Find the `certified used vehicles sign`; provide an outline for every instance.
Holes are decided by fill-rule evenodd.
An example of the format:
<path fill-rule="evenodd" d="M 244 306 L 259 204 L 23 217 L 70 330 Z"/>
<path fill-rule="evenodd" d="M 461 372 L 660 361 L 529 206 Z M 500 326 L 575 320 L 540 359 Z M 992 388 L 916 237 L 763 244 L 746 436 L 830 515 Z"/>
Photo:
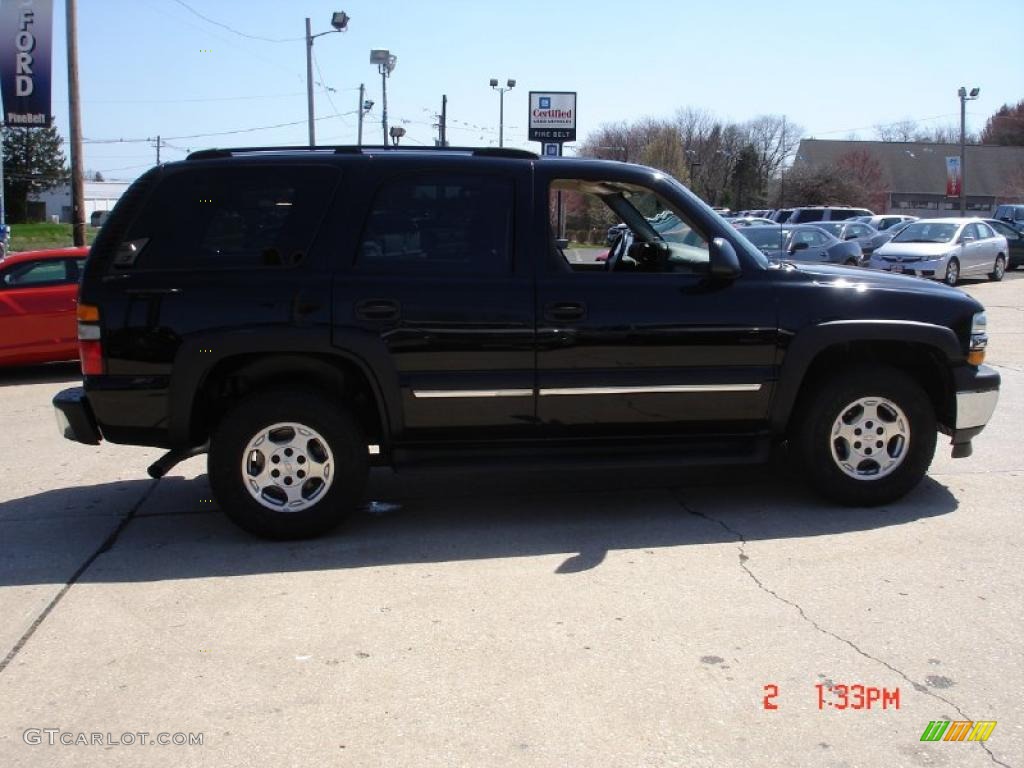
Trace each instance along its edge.
<path fill-rule="evenodd" d="M 576 141 L 577 112 L 576 105 L 577 92 L 531 91 L 529 95 L 529 140 L 533 141 L 562 143 Z"/>

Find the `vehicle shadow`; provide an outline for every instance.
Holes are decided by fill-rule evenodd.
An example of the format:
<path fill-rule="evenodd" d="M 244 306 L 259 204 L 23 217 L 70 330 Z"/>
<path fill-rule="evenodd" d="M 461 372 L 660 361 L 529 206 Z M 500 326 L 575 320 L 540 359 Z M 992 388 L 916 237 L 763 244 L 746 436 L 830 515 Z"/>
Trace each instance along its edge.
<path fill-rule="evenodd" d="M 375 469 L 369 485 L 369 502 L 339 531 L 313 541 L 263 542 L 236 528 L 212 503 L 206 476 L 137 480 L 58 490 L 0 503 L 0 541 L 17 540 L 17 553 L 0 551 L 0 586 L 64 582 L 70 577 L 69 558 L 83 564 L 94 552 L 64 533 L 75 527 L 74 517 L 92 515 L 89 525 L 100 526 L 97 542 L 122 521 L 114 512 L 98 519 L 96 513 L 150 493 L 107 553 L 97 558 L 79 578 L 85 582 L 135 582 L 549 555 L 563 555 L 555 572 L 569 574 L 599 567 L 609 551 L 689 546 L 730 542 L 821 536 L 900 525 L 955 511 L 958 502 L 944 486 L 929 477 L 901 502 L 881 508 L 840 508 L 821 501 L 772 467 L 762 470 L 743 469 L 741 482 L 728 471 L 679 474 L 648 470 L 616 475 L 606 471 L 465 473 L 397 474 Z M 46 512 L 37 516 L 25 513 L 32 509 Z M 79 547 L 73 559 L 66 548 Z"/>
<path fill-rule="evenodd" d="M 0 366 L 0 387 L 46 383 L 80 383 L 82 379 L 80 363 L 76 361 L 50 363 L 37 365 L 5 368 Z"/>

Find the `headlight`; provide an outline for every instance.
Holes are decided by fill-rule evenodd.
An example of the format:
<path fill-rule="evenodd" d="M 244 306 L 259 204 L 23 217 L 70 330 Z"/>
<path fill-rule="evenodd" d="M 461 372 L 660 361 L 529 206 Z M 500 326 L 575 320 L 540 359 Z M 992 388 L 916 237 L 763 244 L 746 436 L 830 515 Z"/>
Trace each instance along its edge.
<path fill-rule="evenodd" d="M 988 340 L 987 333 L 987 314 L 983 311 L 973 315 L 968 358 L 969 365 L 980 365 L 984 362 L 986 349 Z"/>

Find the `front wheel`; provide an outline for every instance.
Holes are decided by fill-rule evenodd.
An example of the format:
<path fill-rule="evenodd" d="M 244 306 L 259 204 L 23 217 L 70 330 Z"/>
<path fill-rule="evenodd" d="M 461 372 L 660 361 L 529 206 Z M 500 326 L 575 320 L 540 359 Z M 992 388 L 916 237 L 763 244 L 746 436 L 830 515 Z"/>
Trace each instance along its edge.
<path fill-rule="evenodd" d="M 930 398 L 915 381 L 902 371 L 893 368 L 865 366 L 846 370 L 833 376 L 806 399 L 799 414 L 794 436 L 797 457 L 810 485 L 821 494 L 840 503 L 853 506 L 870 506 L 888 503 L 902 497 L 921 481 L 934 455 L 936 440 L 936 420 Z"/>
<path fill-rule="evenodd" d="M 208 475 L 216 500 L 230 519 L 245 530 L 264 538 L 283 539 L 304 538 L 319 535 L 337 526 L 362 498 L 368 473 L 367 445 L 358 424 L 346 409 L 316 393 L 296 390 L 273 390 L 253 394 L 238 403 L 219 424 L 212 437 L 208 461 Z"/>
<path fill-rule="evenodd" d="M 958 284 L 960 273 L 960 266 L 958 261 L 955 257 L 949 260 L 943 282 L 952 287 Z"/>
<path fill-rule="evenodd" d="M 1006 261 L 1004 256 L 1000 254 L 996 259 L 993 270 L 989 275 L 989 279 L 996 282 L 1001 281 L 1005 275 L 1006 265 Z"/>

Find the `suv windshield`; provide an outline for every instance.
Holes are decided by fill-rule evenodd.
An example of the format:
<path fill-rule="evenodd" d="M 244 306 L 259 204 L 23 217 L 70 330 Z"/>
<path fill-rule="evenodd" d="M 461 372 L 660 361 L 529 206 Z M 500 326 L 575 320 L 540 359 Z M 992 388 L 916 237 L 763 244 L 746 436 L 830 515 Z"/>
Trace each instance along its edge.
<path fill-rule="evenodd" d="M 918 222 L 908 226 L 901 232 L 893 238 L 892 242 L 903 243 L 911 243 L 915 242 L 926 243 L 946 243 L 952 240 L 959 228 L 959 224 L 945 223 L 934 223 Z"/>

